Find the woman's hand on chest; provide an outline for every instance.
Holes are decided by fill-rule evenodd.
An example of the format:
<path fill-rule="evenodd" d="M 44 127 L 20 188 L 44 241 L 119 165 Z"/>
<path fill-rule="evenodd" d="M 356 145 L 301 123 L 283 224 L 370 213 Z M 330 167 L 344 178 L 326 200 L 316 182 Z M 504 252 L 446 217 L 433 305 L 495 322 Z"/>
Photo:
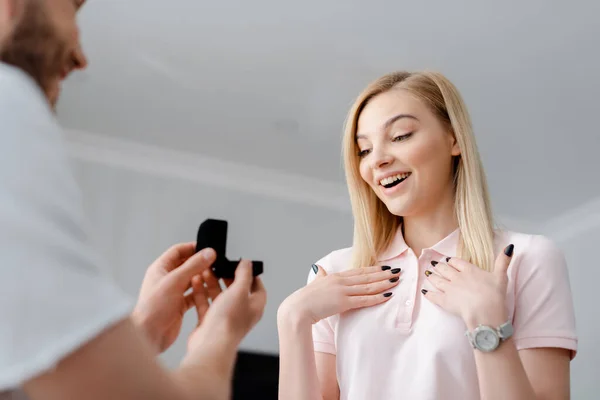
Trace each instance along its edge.
<path fill-rule="evenodd" d="M 428 280 L 437 290 L 431 291 L 422 290 L 425 297 L 433 303 L 450 312 L 461 317 L 470 330 L 480 324 L 503 324 L 509 316 L 506 307 L 506 296 L 508 280 L 507 271 L 514 249 L 514 245 L 509 245 L 496 259 L 494 270 L 490 272 L 483 270 L 472 264 L 458 258 L 448 258 L 446 263 L 432 263 L 433 267 L 425 272 Z"/>

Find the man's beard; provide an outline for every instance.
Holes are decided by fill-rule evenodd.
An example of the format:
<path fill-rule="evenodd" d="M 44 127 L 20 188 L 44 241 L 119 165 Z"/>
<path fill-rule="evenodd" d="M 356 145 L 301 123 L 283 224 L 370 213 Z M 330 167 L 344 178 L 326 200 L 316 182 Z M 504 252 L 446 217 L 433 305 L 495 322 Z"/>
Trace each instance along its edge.
<path fill-rule="evenodd" d="M 52 85 L 55 85 L 62 75 L 68 48 L 66 40 L 62 39 L 46 13 L 46 6 L 44 2 L 37 0 L 27 0 L 23 6 L 22 14 L 11 35 L 5 40 L 0 52 L 0 61 L 16 66 L 30 75 L 37 83 L 46 95 L 50 97 L 52 90 Z M 52 104 L 56 99 L 49 98 Z"/>

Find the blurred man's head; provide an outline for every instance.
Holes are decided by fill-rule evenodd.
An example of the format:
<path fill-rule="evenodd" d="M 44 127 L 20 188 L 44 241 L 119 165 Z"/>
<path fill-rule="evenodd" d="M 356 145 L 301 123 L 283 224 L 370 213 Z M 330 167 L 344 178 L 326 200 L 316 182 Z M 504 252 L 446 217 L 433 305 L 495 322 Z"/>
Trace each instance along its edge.
<path fill-rule="evenodd" d="M 19 67 L 33 77 L 45 93 L 53 107 L 56 103 L 59 96 L 62 82 L 73 70 L 87 67 L 87 61 L 81 48 L 78 28 L 76 22 L 76 13 L 86 0 L 2 0 L 0 3 L 12 4 L 12 8 L 9 12 L 12 22 L 10 31 L 6 34 L 0 49 L 0 61 Z"/>

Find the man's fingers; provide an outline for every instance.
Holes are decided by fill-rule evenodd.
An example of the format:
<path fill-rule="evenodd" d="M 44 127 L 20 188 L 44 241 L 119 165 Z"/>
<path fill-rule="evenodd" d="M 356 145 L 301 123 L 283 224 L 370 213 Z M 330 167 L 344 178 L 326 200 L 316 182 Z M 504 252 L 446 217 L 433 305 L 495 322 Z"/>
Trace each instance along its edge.
<path fill-rule="evenodd" d="M 165 278 L 165 282 L 164 284 L 174 288 L 182 293 L 184 293 L 189 288 L 191 280 L 195 275 L 199 275 L 201 274 L 212 265 L 216 257 L 216 252 L 212 249 L 205 249 L 190 257 L 180 266 L 169 273 Z"/>
<path fill-rule="evenodd" d="M 253 308 L 255 312 L 260 314 L 261 316 L 264 311 L 264 308 L 266 304 L 267 298 L 266 288 L 265 288 L 263 283 L 260 277 L 254 277 L 251 290 L 251 299 Z"/>
<path fill-rule="evenodd" d="M 213 302 L 222 291 L 219 281 L 213 273 L 211 269 L 206 269 L 203 273 L 203 279 L 206 284 L 206 288 L 208 296 Z"/>
<path fill-rule="evenodd" d="M 150 268 L 159 268 L 169 272 L 178 267 L 189 258 L 194 255 L 196 243 L 194 242 L 189 242 L 187 243 L 181 243 L 172 246 L 160 255 L 152 264 Z"/>
<path fill-rule="evenodd" d="M 251 289 L 251 293 L 263 293 L 263 291 L 266 295 L 266 290 L 263 283 L 261 279 L 258 276 L 254 278 Z"/>
<path fill-rule="evenodd" d="M 242 260 L 238 265 L 235 272 L 235 276 L 234 281 L 231 286 L 232 288 L 235 287 L 245 290 L 246 292 L 250 292 L 254 279 L 252 272 L 252 266 L 251 261 L 247 260 Z"/>
<path fill-rule="evenodd" d="M 192 293 L 197 312 L 198 320 L 198 326 L 200 325 L 209 307 L 208 299 L 206 289 L 204 285 L 204 281 L 202 280 L 201 276 L 197 275 L 192 280 L 192 285 L 193 291 Z"/>
<path fill-rule="evenodd" d="M 500 275 L 506 275 L 511 260 L 514 252 L 514 245 L 510 244 L 501 252 L 496 259 L 495 263 L 494 272 Z"/>
<path fill-rule="evenodd" d="M 192 292 L 186 295 L 184 299 L 185 303 L 185 309 L 186 311 L 193 307 L 196 308 L 198 320 L 197 322 L 197 326 L 200 325 L 209 307 L 208 299 L 202 278 L 198 274 L 192 278 Z"/>

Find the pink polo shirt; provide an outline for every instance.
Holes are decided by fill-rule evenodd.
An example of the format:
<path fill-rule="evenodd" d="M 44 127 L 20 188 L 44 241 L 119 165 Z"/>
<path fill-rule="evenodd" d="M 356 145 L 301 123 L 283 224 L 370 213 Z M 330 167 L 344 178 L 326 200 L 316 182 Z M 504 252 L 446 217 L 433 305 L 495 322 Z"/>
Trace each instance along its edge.
<path fill-rule="evenodd" d="M 342 400 L 408 399 L 430 400 L 449 399 L 473 400 L 480 399 L 474 351 L 465 335 L 466 327 L 461 318 L 444 311 L 423 297 L 421 289 L 434 290 L 423 273 L 431 267 L 431 260 L 442 261 L 448 256 L 456 257 L 459 231 L 457 230 L 431 248 L 425 249 L 418 258 L 407 246 L 399 229 L 391 246 L 380 257 L 377 264 L 402 268 L 400 284 L 394 288 L 392 298 L 384 304 L 329 317 L 312 326 L 315 351 L 336 354 L 337 377 Z M 497 230 L 495 237 L 496 255 L 508 244 L 514 243 L 515 250 L 508 272 L 509 278 L 507 304 L 514 329 L 514 341 L 518 349 L 542 347 L 558 347 L 571 350 L 571 357 L 576 355 L 577 343 L 573 305 L 567 268 L 563 253 L 546 237 Z M 317 262 L 329 273 L 341 272 L 349 267 L 351 248 L 333 251 Z M 312 281 L 315 275 L 311 272 L 308 281 Z"/>

